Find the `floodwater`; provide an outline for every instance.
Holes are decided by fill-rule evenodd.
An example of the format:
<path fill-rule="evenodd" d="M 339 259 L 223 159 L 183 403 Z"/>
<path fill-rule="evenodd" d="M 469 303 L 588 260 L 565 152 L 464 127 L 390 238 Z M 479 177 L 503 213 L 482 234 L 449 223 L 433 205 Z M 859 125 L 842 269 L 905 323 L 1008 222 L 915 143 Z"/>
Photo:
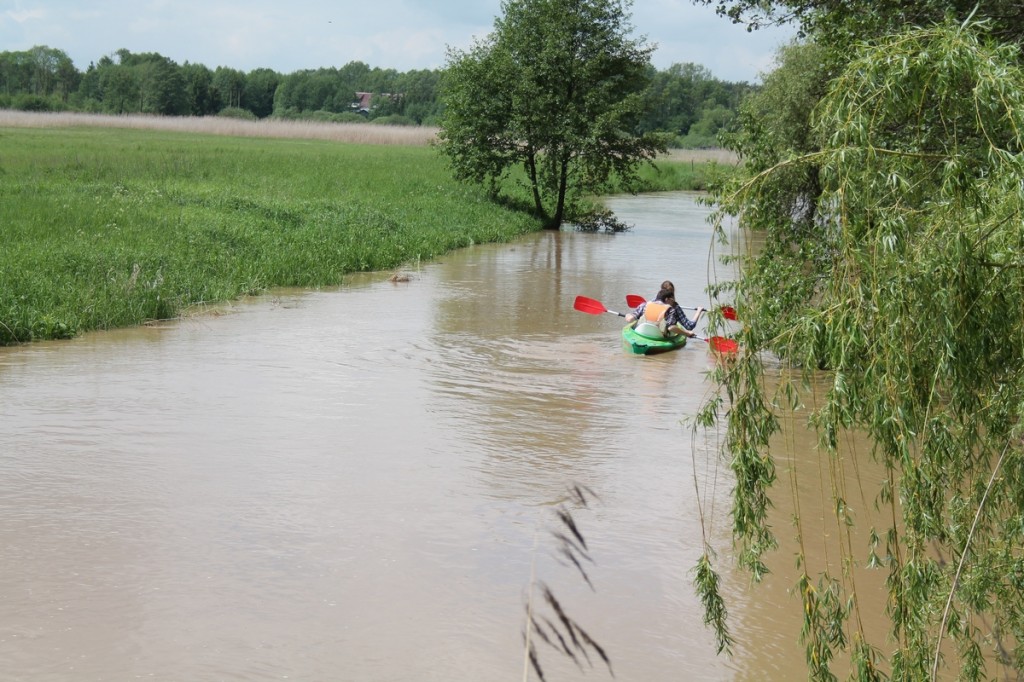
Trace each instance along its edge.
<path fill-rule="evenodd" d="M 694 433 L 686 421 L 708 397 L 714 358 L 702 341 L 661 357 L 631 357 L 620 343 L 621 318 L 575 311 L 572 300 L 582 294 L 623 312 L 627 293 L 653 296 L 663 278 L 674 279 L 681 304 L 707 304 L 706 282 L 729 275 L 713 256 L 705 209 L 689 193 L 613 198 L 608 204 L 634 230 L 621 234 L 543 233 L 510 244 L 472 247 L 404 272 L 409 281 L 391 282 L 386 274 L 354 277 L 338 290 L 277 292 L 158 326 L 91 334 L 69 341 L 0 350 L 0 678 L 6 681 L 152 680 L 479 681 L 524 679 L 523 634 L 527 601 L 549 618 L 532 585 L 547 584 L 568 612 L 606 651 L 618 680 L 784 680 L 805 678 L 789 582 L 754 591 L 728 561 L 730 473 L 718 457 L 715 434 Z M 706 536 L 719 551 L 736 647 L 733 658 L 717 656 L 690 578 Z M 587 582 L 557 553 L 558 507 L 569 510 L 588 543 Z M 613 679 L 600 658 L 576 665 L 538 641 L 541 662 L 550 680 Z M 599 497 L 584 509 L 565 494 L 570 485 L 585 486 Z"/>

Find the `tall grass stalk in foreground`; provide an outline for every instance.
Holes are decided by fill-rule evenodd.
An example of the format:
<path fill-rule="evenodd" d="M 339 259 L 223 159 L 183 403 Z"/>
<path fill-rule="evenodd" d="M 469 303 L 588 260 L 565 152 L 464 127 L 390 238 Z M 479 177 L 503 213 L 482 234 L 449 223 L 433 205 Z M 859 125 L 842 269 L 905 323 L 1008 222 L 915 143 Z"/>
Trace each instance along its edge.
<path fill-rule="evenodd" d="M 124 326 L 177 316 L 186 306 L 227 300 L 279 286 L 311 287 L 337 285 L 346 273 L 389 269 L 476 243 L 508 240 L 538 227 L 535 219 L 489 202 L 482 192 L 456 184 L 430 147 L 343 144 L 321 141 L 232 137 L 109 128 L 0 129 L 0 226 L 4 247 L 0 252 L 0 343 L 67 337 L 86 330 Z"/>
<path fill-rule="evenodd" d="M 603 661 L 614 678 L 611 660 L 604 648 L 571 616 L 549 586 L 541 581 L 539 585 L 543 600 L 540 606 L 536 605 L 534 595 L 537 585 L 535 568 L 531 566 L 531 576 L 526 607 L 526 622 L 524 628 L 524 663 L 523 678 L 525 682 L 532 670 L 542 682 L 547 680 L 534 639 L 539 640 L 570 660 L 581 670 L 594 665 L 591 654 Z M 556 542 L 556 556 L 565 566 L 572 566 L 591 589 L 595 589 L 585 567 L 593 563 L 586 540 L 569 507 L 564 502 L 555 509 L 559 529 L 550 531 Z M 567 491 L 568 501 L 580 509 L 589 509 L 590 501 L 599 499 L 589 487 L 573 484 Z"/>

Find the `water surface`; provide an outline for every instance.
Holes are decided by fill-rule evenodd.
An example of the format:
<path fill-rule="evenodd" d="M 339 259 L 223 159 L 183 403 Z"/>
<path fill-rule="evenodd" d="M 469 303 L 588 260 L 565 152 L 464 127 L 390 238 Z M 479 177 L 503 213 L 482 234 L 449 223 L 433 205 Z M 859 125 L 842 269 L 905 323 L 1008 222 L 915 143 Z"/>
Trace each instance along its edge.
<path fill-rule="evenodd" d="M 609 204 L 635 230 L 617 235 L 543 232 L 510 245 L 474 246 L 405 273 L 410 281 L 390 282 L 386 274 L 354 277 L 337 290 L 277 292 L 171 323 L 0 350 L 0 665 L 5 680 L 229 680 L 476 681 L 523 678 L 522 630 L 532 575 L 547 584 L 611 656 L 617 680 L 795 679 L 803 677 L 802 659 L 785 584 L 768 593 L 747 593 L 745 576 L 725 572 L 738 655 L 717 658 L 688 574 L 703 546 L 700 497 L 714 515 L 703 528 L 718 546 L 727 547 L 729 476 L 717 459 L 715 438 L 694 434 L 684 422 L 710 394 L 705 372 L 716 362 L 703 342 L 657 357 L 631 357 L 620 344 L 620 317 L 584 315 L 571 306 L 580 293 L 622 312 L 626 293 L 653 296 L 663 278 L 674 279 L 681 304 L 707 304 L 704 286 L 723 272 L 712 256 L 705 209 L 689 193 L 615 198 Z M 556 553 L 554 508 L 570 508 L 590 544 L 592 591 Z M 540 648 L 549 679 L 581 679 L 583 674 L 552 651 Z M 584 484 L 601 498 L 588 510 L 567 502 L 566 486 Z M 611 679 L 599 661 L 585 679 Z"/>

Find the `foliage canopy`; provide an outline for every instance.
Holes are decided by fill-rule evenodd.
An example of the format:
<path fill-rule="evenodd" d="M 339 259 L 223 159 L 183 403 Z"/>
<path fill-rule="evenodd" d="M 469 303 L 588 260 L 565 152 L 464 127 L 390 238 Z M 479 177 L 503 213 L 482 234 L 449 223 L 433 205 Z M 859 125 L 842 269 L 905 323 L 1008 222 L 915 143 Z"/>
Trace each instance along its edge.
<path fill-rule="evenodd" d="M 741 564 L 759 578 L 766 569 L 763 556 L 777 544 L 769 520 L 778 453 L 771 444 L 784 415 L 800 411 L 809 385 L 821 386 L 807 415 L 827 468 L 837 531 L 841 536 L 860 519 L 839 476 L 846 434 L 864 433 L 885 473 L 875 503 L 888 525 L 869 529 L 867 546 L 844 545 L 842 561 L 814 570 L 801 549 L 797 589 L 804 615 L 803 637 L 811 679 L 834 680 L 833 658 L 846 650 L 851 679 L 933 680 L 945 666 L 964 679 L 984 679 L 987 661 L 1024 671 L 1024 301 L 1024 79 L 1017 45 L 993 40 L 991 23 L 943 22 L 931 28 L 911 28 L 861 46 L 832 80 L 804 68 L 779 73 L 774 87 L 806 92 L 829 83 L 812 115 L 792 115 L 808 124 L 787 141 L 771 134 L 780 121 L 749 131 L 736 145 L 752 155 L 751 173 L 717 193 L 719 226 L 729 214 L 765 237 L 763 249 L 740 256 L 740 279 L 714 287 L 716 294 L 731 290 L 745 322 L 738 360 L 716 372 L 727 408 L 726 446 L 736 478 L 732 513 Z M 855 566 L 875 567 L 887 573 L 889 633 L 864 632 L 858 616 L 863 600 L 854 587 Z M 723 607 L 708 573 L 709 552 L 698 565 L 698 586 L 723 649 L 731 644 Z M 714 422 L 719 405 L 713 402 L 700 417 L 704 423 Z M 815 47 L 794 48 L 793 59 L 806 58 Z M 803 519 L 796 518 L 796 534 L 802 539 Z"/>
<path fill-rule="evenodd" d="M 456 178 L 488 185 L 495 191 L 513 168 L 522 166 L 534 209 L 552 228 L 558 228 L 581 195 L 601 191 L 613 172 L 628 184 L 638 164 L 666 150 L 663 136 L 636 133 L 649 101 L 643 94 L 650 81 L 649 57 L 654 48 L 628 38 L 628 0 L 505 0 L 493 33 L 464 51 L 450 51 L 443 81 L 445 109 L 441 125 L 441 150 L 449 158 Z"/>
<path fill-rule="evenodd" d="M 244 115 L 242 109 L 259 118 L 345 122 L 372 122 L 435 127 L 443 107 L 439 94 L 440 70 L 415 70 L 407 72 L 377 68 L 355 60 L 337 68 L 304 69 L 285 75 L 263 67 L 246 73 L 223 65 L 213 70 L 199 63 L 178 64 L 157 53 L 133 53 L 123 48 L 90 64 L 83 74 L 63 51 L 41 46 L 22 51 L 0 51 L 0 108 L 27 111 L 79 111 L 93 113 L 142 113 L 178 116 Z M 661 72 L 650 67 L 652 82 L 645 95 L 649 104 L 637 131 L 670 133 L 674 144 L 688 148 L 718 147 L 717 132 L 731 125 L 741 100 L 756 87 L 746 83 L 732 83 L 718 80 L 704 67 L 693 64 L 675 64 Z"/>

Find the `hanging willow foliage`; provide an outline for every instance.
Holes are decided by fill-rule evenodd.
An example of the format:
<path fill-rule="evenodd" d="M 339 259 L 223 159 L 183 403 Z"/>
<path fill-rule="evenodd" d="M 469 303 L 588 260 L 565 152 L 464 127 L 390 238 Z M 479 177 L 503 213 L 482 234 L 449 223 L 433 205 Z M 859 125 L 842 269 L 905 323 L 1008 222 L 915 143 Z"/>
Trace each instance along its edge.
<path fill-rule="evenodd" d="M 732 292 L 744 326 L 737 361 L 718 371 L 726 418 L 725 449 L 735 476 L 732 517 L 740 564 L 760 576 L 777 539 L 768 523 L 772 494 L 779 494 L 773 436 L 812 383 L 826 386 L 806 415 L 819 440 L 818 457 L 835 462 L 843 456 L 841 442 L 849 433 L 864 434 L 886 474 L 874 503 L 890 527 L 870 530 L 871 542 L 844 550 L 842 576 L 802 571 L 795 591 L 804 610 L 804 640 L 811 679 L 832 679 L 833 658 L 855 679 L 924 680 L 954 671 L 961 679 L 982 679 L 1000 664 L 1024 673 L 1024 450 L 1021 419 L 1024 408 L 1024 82 L 1018 49 L 986 40 L 984 23 L 914 29 L 864 47 L 832 83 L 815 112 L 813 131 L 820 151 L 795 155 L 716 193 L 716 221 L 723 239 L 725 218 L 736 215 L 744 229 L 763 238 L 759 251 L 739 254 L 740 276 L 718 289 Z M 863 600 L 847 577 L 855 565 L 887 572 L 889 632 L 864 632 L 858 615 Z M 832 465 L 833 479 L 826 483 L 840 528 L 857 523 Z M 721 603 L 702 593 L 720 641 L 730 641 Z M 813 176 L 816 196 L 790 191 L 794 178 Z M 778 384 L 764 380 L 782 361 L 784 370 Z"/>

